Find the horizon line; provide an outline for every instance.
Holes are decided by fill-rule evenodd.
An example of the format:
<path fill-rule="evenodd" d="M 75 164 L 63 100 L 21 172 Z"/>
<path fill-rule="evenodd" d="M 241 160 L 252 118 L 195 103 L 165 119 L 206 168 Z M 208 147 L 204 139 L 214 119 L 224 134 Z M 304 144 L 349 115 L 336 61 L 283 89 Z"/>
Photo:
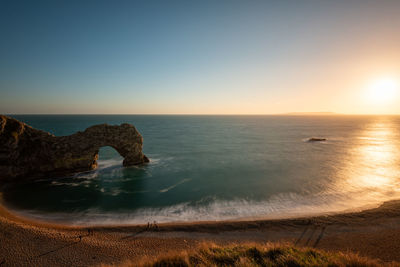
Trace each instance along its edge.
<path fill-rule="evenodd" d="M 56 116 L 61 115 L 69 115 L 73 116 L 86 115 L 137 115 L 150 116 L 154 115 L 161 116 L 223 116 L 336 116 L 334 115 L 352 116 L 399 116 L 400 114 L 390 114 L 368 113 L 347 113 L 325 112 L 289 112 L 285 113 L 225 113 L 2 113 L 7 116 L 20 115 L 52 115 Z"/>

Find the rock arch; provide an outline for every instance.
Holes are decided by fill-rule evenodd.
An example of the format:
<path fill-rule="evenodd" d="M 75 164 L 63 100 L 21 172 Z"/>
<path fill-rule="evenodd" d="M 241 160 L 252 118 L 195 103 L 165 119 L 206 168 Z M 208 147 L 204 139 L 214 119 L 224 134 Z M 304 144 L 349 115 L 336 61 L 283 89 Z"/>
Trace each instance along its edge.
<path fill-rule="evenodd" d="M 32 178 L 53 175 L 63 176 L 79 172 L 92 170 L 97 167 L 98 152 L 101 147 L 108 146 L 112 147 L 124 158 L 123 163 L 124 167 L 146 163 L 150 160 L 142 153 L 143 138 L 133 125 L 125 123 L 120 125 L 110 125 L 106 124 L 96 125 L 88 128 L 84 131 L 67 136 L 55 136 L 47 132 L 35 129 L 15 119 L 5 116 L 0 116 L 0 180 L 5 180 L 20 177 Z"/>

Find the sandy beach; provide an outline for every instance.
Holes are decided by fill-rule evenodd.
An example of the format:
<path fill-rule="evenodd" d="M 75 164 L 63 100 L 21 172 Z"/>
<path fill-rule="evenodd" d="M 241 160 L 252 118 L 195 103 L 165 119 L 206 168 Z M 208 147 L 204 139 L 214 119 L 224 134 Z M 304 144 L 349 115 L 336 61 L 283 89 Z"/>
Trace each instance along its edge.
<path fill-rule="evenodd" d="M 351 251 L 363 256 L 380 259 L 386 262 L 400 261 L 400 216 L 400 201 L 391 201 L 383 204 L 378 208 L 367 210 L 361 212 L 293 219 L 275 220 L 241 221 L 161 224 L 148 229 L 146 225 L 124 226 L 73 226 L 54 224 L 33 220 L 16 215 L 2 205 L 0 209 L 0 239 L 1 243 L 0 258 L 0 266 L 87 266 L 103 264 L 117 264 L 129 260 L 134 261 L 147 256 L 151 257 L 171 251 L 179 251 L 193 248 L 205 241 L 210 241 L 219 244 L 242 243 L 289 242 L 297 246 L 307 246 L 332 251 Z"/>

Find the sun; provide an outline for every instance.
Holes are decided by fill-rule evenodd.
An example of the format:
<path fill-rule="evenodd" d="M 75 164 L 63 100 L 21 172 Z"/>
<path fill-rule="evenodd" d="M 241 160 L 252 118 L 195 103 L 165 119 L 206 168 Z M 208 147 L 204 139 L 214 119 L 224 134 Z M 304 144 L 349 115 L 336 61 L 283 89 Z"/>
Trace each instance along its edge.
<path fill-rule="evenodd" d="M 397 80 L 395 78 L 391 77 L 384 77 L 382 78 L 376 79 L 369 83 L 367 87 L 367 91 L 366 96 L 367 101 L 372 104 L 387 104 L 393 101 L 395 98 L 398 92 L 399 88 L 399 84 Z"/>

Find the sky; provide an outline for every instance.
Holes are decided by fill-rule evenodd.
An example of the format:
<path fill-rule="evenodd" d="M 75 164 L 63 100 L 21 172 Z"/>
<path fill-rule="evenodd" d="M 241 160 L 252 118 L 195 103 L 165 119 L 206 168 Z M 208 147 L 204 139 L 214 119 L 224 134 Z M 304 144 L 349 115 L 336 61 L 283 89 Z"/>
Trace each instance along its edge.
<path fill-rule="evenodd" d="M 213 1 L 132 1 L 58 0 L 40 1 L 0 0 L 0 113 L 7 114 L 278 114 L 290 112 L 331 112 L 355 114 L 400 114 L 400 24 L 400 1 L 339 0 L 333 1 L 315 0 L 283 1 Z M 376 86 L 383 78 L 390 81 L 390 94 L 385 86 Z M 371 97 L 370 88 L 375 90 Z"/>

